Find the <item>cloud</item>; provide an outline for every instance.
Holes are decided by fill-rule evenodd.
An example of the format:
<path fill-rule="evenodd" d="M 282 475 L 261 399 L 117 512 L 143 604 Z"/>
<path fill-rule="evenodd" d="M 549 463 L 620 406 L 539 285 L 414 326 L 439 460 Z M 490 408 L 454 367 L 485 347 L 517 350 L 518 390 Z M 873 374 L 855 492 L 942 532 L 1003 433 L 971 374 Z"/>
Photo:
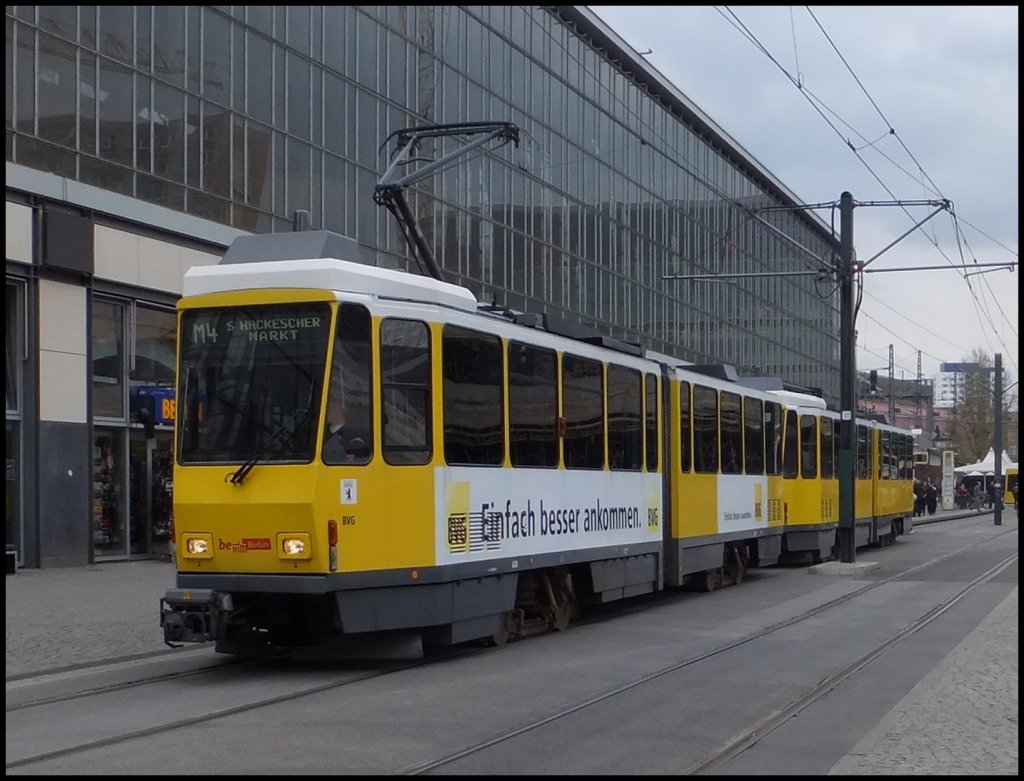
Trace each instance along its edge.
<path fill-rule="evenodd" d="M 590 8 L 636 50 L 654 50 L 644 58 L 806 203 L 834 200 L 847 189 L 860 203 L 950 198 L 960 219 L 959 236 L 949 215 L 939 214 L 883 254 L 871 267 L 878 269 L 1018 261 L 1019 11 L 1015 6 L 953 7 L 825 7 L 595 6 Z M 941 362 L 958 361 L 976 349 L 1001 354 L 1011 380 L 1018 376 L 1018 273 L 1000 270 L 963 278 L 956 270 L 932 270 L 865 274 L 864 300 L 857 320 L 859 368 L 886 366 L 891 343 L 899 376 L 915 376 L 919 350 L 924 376 L 933 376 Z M 856 208 L 855 243 L 861 260 L 875 255 L 935 210 L 926 206 Z"/>

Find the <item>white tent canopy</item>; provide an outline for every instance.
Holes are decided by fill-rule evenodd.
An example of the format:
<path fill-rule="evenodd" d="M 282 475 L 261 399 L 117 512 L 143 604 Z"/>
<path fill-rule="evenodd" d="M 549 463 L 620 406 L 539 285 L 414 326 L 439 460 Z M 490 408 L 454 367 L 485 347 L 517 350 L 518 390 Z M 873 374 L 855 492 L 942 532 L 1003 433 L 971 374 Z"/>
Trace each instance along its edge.
<path fill-rule="evenodd" d="M 994 449 L 990 448 L 985 458 L 977 463 L 956 467 L 953 472 L 962 475 L 969 475 L 973 472 L 979 472 L 983 475 L 990 475 L 994 474 L 995 466 L 995 458 Z M 1006 451 L 1003 451 L 1000 467 L 1001 474 L 1006 474 L 1007 468 L 1017 468 L 1018 464 L 1010 459 Z"/>

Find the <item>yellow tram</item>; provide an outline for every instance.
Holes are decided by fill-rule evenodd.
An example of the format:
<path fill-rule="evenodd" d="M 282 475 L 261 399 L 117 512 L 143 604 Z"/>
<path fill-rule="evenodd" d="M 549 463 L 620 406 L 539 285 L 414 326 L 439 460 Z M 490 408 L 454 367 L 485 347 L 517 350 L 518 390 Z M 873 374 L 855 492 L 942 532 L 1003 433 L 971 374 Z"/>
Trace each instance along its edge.
<path fill-rule="evenodd" d="M 346 260 L 359 252 L 354 242 L 324 230 L 238 238 L 219 266 L 191 268 L 180 303 L 174 506 L 177 541 L 177 584 L 161 600 L 160 621 L 167 643 L 215 641 L 219 652 L 246 654 L 346 647 L 385 636 L 406 635 L 419 644 L 450 644 L 479 638 L 499 645 L 512 637 L 565 627 L 587 605 L 688 584 L 709 590 L 742 579 L 748 566 L 768 566 L 794 550 L 828 556 L 835 539 L 834 414 L 796 399 L 743 385 L 742 379 L 671 359 L 544 315 L 516 314 L 480 306 L 468 290 L 441 281 Z M 867 471 L 857 480 L 858 545 L 889 541 L 910 523 L 910 481 L 908 433 L 864 423 Z"/>

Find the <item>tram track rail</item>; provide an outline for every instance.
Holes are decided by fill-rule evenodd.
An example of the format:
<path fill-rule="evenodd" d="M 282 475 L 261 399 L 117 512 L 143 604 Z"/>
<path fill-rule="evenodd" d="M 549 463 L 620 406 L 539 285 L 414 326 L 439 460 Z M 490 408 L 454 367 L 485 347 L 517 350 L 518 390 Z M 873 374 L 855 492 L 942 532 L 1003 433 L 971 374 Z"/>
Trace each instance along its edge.
<path fill-rule="evenodd" d="M 406 765 L 394 774 L 417 775 L 443 771 L 462 760 L 476 756 L 527 733 L 553 725 L 577 713 L 657 682 L 666 676 L 688 668 L 695 669 L 702 663 L 832 610 L 889 583 L 911 578 L 926 569 L 983 544 L 972 542 L 887 577 L 866 584 L 847 593 L 771 625 L 649 673 L 578 700 L 538 717 L 497 732 L 488 738 L 426 760 Z M 188 728 L 363 683 L 416 668 L 450 660 L 459 655 L 487 653 L 487 649 L 471 646 L 454 648 L 453 653 L 387 665 L 385 669 L 348 670 L 344 676 L 326 676 L 327 680 L 257 699 L 133 729 L 121 729 L 102 737 L 10 759 L 6 764 L 7 770 L 28 769 L 55 759 L 72 757 L 114 745 L 156 736 L 170 736 Z M 940 603 L 848 665 L 825 678 L 783 707 L 739 732 L 737 736 L 685 770 L 685 774 L 700 774 L 712 771 L 765 738 L 791 718 L 854 675 L 890 649 L 940 616 L 974 589 L 1017 561 L 1015 551 Z M 8 714 L 102 695 L 152 687 L 204 675 L 236 672 L 248 663 L 234 660 L 168 674 L 157 674 L 115 684 L 85 689 L 68 695 L 36 698 L 7 708 Z M 98 664 L 39 673 L 35 677 L 86 671 L 104 666 Z M 164 656 L 158 653 L 133 657 L 135 661 Z M 666 604 L 658 599 L 645 609 L 654 610 Z M 261 660 L 262 665 L 272 664 L 274 660 Z M 1017 532 L 1008 529 L 998 536 Z M 687 594 L 676 592 L 678 599 Z"/>
<path fill-rule="evenodd" d="M 695 666 L 740 647 L 757 641 L 856 599 L 889 583 L 905 579 L 975 547 L 979 543 L 971 543 L 917 565 L 910 569 L 870 583 L 849 593 L 738 639 L 567 706 L 554 712 L 452 753 L 408 767 L 396 773 L 400 775 L 419 775 L 438 770 L 534 730 L 545 727 L 584 710 L 641 687 L 655 683 L 665 676 Z M 1018 554 L 1014 552 L 909 625 L 880 643 L 853 663 L 822 680 L 784 708 L 742 731 L 739 736 L 681 773 L 685 775 L 705 774 L 720 767 L 737 755 L 764 739 L 780 726 L 848 679 L 892 647 L 933 621 L 982 583 L 986 582 L 1017 560 Z"/>
<path fill-rule="evenodd" d="M 722 767 L 730 760 L 769 737 L 776 730 L 789 720 L 797 716 L 810 705 L 818 701 L 891 649 L 935 620 L 979 586 L 987 582 L 1018 560 L 1018 553 L 1013 553 L 959 590 L 920 618 L 891 636 L 848 666 L 823 680 L 785 708 L 754 725 L 743 735 L 700 762 L 683 771 L 682 775 L 700 775 L 707 774 Z"/>
<path fill-rule="evenodd" d="M 326 692 L 404 671 L 433 662 L 433 659 L 391 665 L 385 670 L 371 670 L 346 676 L 315 685 L 237 705 L 134 730 L 128 730 L 99 739 L 25 757 L 5 763 L 8 770 L 82 753 L 145 737 L 170 734 L 182 729 Z M 155 676 L 149 679 L 76 693 L 72 695 L 36 700 L 18 709 L 70 702 L 102 694 L 114 693 L 224 670 L 225 664 L 166 676 Z M 251 663 L 265 665 L 274 660 L 259 660 Z M 226 667 L 238 667 L 248 662 L 237 662 Z"/>

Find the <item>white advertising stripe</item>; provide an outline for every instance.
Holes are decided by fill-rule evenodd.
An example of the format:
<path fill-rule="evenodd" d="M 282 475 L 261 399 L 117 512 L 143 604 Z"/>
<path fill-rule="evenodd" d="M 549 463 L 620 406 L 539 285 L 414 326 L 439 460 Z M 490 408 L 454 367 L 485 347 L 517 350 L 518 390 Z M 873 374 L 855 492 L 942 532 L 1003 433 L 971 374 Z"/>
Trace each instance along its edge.
<path fill-rule="evenodd" d="M 437 564 L 443 564 L 611 546 L 620 546 L 660 540 L 662 517 L 660 479 L 658 474 L 543 470 L 445 467 L 435 469 L 435 543 Z"/>

